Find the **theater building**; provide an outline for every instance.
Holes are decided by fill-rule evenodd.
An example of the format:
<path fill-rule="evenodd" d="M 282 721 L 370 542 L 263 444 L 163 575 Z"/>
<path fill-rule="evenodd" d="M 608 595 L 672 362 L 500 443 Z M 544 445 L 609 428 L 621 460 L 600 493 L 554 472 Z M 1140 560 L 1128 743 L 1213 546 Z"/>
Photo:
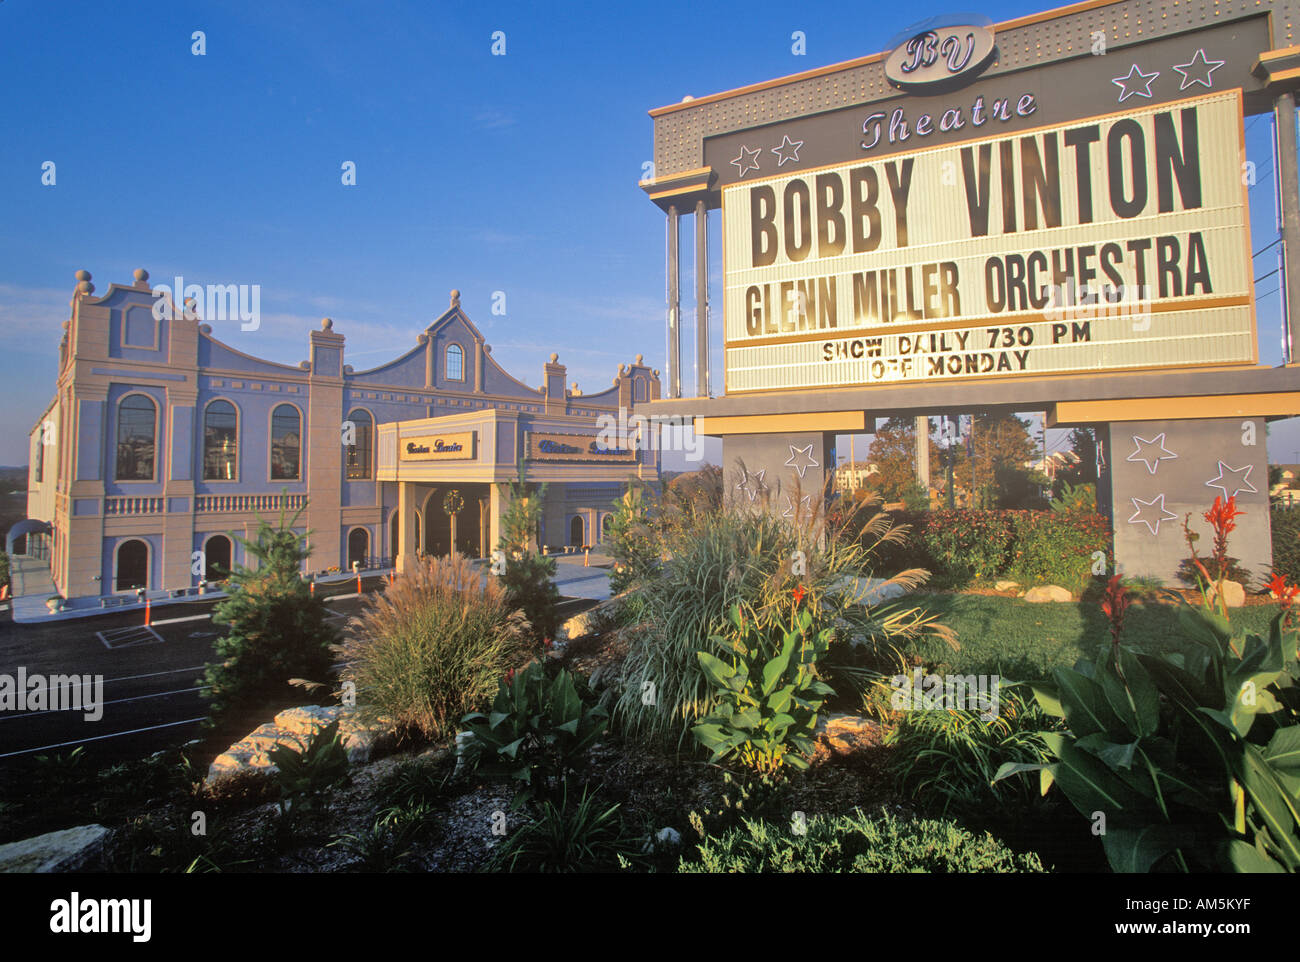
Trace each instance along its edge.
<path fill-rule="evenodd" d="M 521 466 L 529 483 L 549 482 L 538 543 L 552 548 L 597 544 L 625 482 L 658 479 L 657 451 L 597 441 L 599 420 L 659 397 L 659 375 L 637 360 L 620 366 L 611 388 L 590 396 L 565 386 L 566 369 L 554 353 L 544 365 L 542 387 L 533 389 L 497 365 L 483 336 L 460 306 L 459 292 L 405 354 L 362 372 L 346 363 L 345 336 L 327 317 L 309 336 L 307 359 L 295 367 L 250 356 L 219 341 L 193 310 L 160 310 L 146 271 L 137 270 L 132 284 L 114 284 L 97 297 L 88 272 L 80 271 L 62 341 L 56 395 L 31 434 L 28 516 L 50 525 L 47 548 L 55 587 L 70 601 L 148 590 L 189 590 L 245 557 L 235 536 L 255 533 L 259 521 L 303 510 L 297 528 L 309 533 L 308 571 L 410 565 L 420 553 L 443 554 L 451 548 L 454 506 L 456 547 L 473 557 L 486 557 L 497 542 L 505 497 L 498 484 L 516 480 Z"/>

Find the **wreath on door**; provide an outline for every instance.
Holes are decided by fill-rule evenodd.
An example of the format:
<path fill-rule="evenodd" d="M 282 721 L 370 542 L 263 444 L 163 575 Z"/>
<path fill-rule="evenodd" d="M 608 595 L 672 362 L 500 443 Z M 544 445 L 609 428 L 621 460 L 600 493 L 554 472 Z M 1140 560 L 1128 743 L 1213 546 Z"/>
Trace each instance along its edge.
<path fill-rule="evenodd" d="M 445 513 L 449 516 L 457 514 L 464 508 L 464 501 L 463 497 L 457 489 L 451 489 L 444 498 L 442 505 Z"/>

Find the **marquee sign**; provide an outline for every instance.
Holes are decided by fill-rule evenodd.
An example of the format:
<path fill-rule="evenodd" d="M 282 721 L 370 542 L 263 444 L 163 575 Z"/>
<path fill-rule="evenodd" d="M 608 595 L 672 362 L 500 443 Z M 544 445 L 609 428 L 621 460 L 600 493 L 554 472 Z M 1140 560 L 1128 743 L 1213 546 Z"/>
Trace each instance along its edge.
<path fill-rule="evenodd" d="M 526 447 L 529 460 L 558 462 L 569 461 L 621 463 L 637 463 L 636 449 L 609 445 L 595 435 L 583 435 L 552 433 L 528 432 Z"/>
<path fill-rule="evenodd" d="M 398 444 L 400 460 L 410 461 L 474 460 L 475 456 L 475 431 L 400 438 Z"/>
<path fill-rule="evenodd" d="M 1256 363 L 1241 93 L 1236 89 L 1152 106 L 1125 103 L 1121 112 L 896 153 L 731 184 L 722 190 L 727 393 L 991 376 L 1078 373 L 1175 366 Z"/>

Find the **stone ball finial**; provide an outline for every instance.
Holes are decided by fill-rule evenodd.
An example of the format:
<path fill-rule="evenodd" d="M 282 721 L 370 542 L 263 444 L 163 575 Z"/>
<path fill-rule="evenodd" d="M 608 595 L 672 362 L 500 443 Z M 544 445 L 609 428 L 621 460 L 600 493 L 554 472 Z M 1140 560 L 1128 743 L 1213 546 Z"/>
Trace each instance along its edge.
<path fill-rule="evenodd" d="M 80 281 L 77 286 L 78 293 L 88 295 L 93 293 L 95 289 L 94 285 L 90 280 L 86 279 Z"/>
<path fill-rule="evenodd" d="M 491 354 L 492 349 L 491 345 L 487 344 L 484 344 L 484 350 L 487 354 Z"/>
<path fill-rule="evenodd" d="M 653 376 L 657 378 L 661 375 L 659 369 L 654 369 L 653 372 Z"/>
<path fill-rule="evenodd" d="M 461 295 L 460 291 L 457 289 L 450 290 L 450 307 L 458 307 L 460 303 Z"/>
<path fill-rule="evenodd" d="M 643 354 L 637 354 L 635 358 L 635 363 L 640 366 L 643 362 Z"/>
<path fill-rule="evenodd" d="M 626 370 L 626 365 L 621 363 L 618 370 L 620 375 L 624 374 Z"/>
<path fill-rule="evenodd" d="M 549 361 L 553 364 L 558 362 L 558 353 L 550 353 Z"/>
<path fill-rule="evenodd" d="M 148 271 L 142 268 L 138 268 L 132 273 L 137 284 L 146 284 L 150 276 Z"/>
<path fill-rule="evenodd" d="M 333 327 L 333 322 L 331 318 L 325 317 L 320 322 L 322 330 L 327 331 L 331 331 Z"/>
<path fill-rule="evenodd" d="M 350 374 L 354 373 L 354 369 L 353 365 L 349 364 L 345 364 L 343 369 L 345 374 Z"/>
<path fill-rule="evenodd" d="M 92 276 L 89 271 L 82 269 L 75 272 L 75 279 L 80 282 L 88 281 L 92 280 Z"/>
<path fill-rule="evenodd" d="M 212 330 L 212 325 L 210 324 L 204 323 L 199 325 L 199 331 L 204 334 L 211 334 Z"/>

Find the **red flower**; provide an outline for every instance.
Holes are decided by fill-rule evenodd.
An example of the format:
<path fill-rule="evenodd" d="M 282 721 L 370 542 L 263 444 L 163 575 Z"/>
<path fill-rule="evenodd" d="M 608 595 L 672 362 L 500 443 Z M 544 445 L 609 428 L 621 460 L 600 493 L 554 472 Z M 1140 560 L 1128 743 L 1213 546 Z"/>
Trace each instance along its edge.
<path fill-rule="evenodd" d="M 1288 585 L 1286 576 L 1275 572 L 1273 578 L 1266 586 L 1273 598 L 1289 605 L 1300 592 L 1300 585 Z"/>
<path fill-rule="evenodd" d="M 512 668 L 507 671 L 505 675 L 505 681 L 506 685 L 512 684 L 515 674 L 515 669 Z"/>
<path fill-rule="evenodd" d="M 1119 637 L 1122 630 L 1125 612 L 1131 600 L 1128 596 L 1119 576 L 1115 575 L 1109 579 L 1106 591 L 1101 602 L 1101 609 L 1111 623 L 1112 641 L 1116 646 L 1119 642 Z"/>
<path fill-rule="evenodd" d="M 803 599 L 807 593 L 804 587 L 800 583 L 793 592 L 793 595 L 796 607 Z"/>
<path fill-rule="evenodd" d="M 543 640 L 543 645 L 545 650 L 549 651 L 553 648 L 554 642 L 552 639 L 548 638 Z"/>
<path fill-rule="evenodd" d="M 1221 496 L 1217 496 L 1213 505 L 1204 515 L 1205 520 L 1213 527 L 1217 535 L 1226 535 L 1235 529 L 1235 518 L 1246 513 L 1237 509 L 1234 495 L 1225 502 Z"/>

